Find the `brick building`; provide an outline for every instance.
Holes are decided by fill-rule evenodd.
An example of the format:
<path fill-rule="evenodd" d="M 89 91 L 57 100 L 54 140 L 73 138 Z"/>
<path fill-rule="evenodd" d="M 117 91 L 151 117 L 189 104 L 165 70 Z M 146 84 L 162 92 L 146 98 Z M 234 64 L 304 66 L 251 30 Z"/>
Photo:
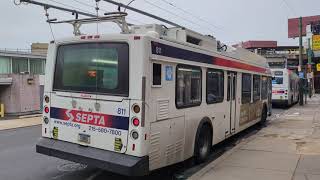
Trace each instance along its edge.
<path fill-rule="evenodd" d="M 0 103 L 5 104 L 5 114 L 11 114 L 15 115 L 28 114 L 38 112 L 41 110 L 42 95 L 43 93 L 45 63 L 46 57 L 46 51 L 44 50 L 47 45 L 38 43 L 34 44 L 32 50 L 0 50 Z M 41 46 L 40 50 L 36 49 Z"/>

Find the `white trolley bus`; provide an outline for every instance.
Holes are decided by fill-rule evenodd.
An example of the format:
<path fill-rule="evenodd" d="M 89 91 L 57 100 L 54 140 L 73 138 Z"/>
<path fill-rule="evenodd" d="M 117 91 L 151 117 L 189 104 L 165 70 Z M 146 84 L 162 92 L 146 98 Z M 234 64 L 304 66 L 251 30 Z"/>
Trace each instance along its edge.
<path fill-rule="evenodd" d="M 287 106 L 289 106 L 293 104 L 298 102 L 299 94 L 299 78 L 297 74 L 292 71 L 285 68 L 286 69 L 271 69 L 273 77 L 272 84 L 272 103 L 283 104 Z"/>
<path fill-rule="evenodd" d="M 265 59 L 244 49 L 222 46 L 211 36 L 205 36 L 183 28 L 169 28 L 155 24 L 142 26 L 134 26 L 118 34 L 94 35 L 81 35 L 57 41 L 52 41 L 49 46 L 46 68 L 42 137 L 36 145 L 36 152 L 101 168 L 113 172 L 131 176 L 144 175 L 153 170 L 177 163 L 193 157 L 198 162 L 204 161 L 209 154 L 212 146 L 261 121 L 265 121 L 270 108 L 271 92 L 270 86 L 271 72 Z"/>

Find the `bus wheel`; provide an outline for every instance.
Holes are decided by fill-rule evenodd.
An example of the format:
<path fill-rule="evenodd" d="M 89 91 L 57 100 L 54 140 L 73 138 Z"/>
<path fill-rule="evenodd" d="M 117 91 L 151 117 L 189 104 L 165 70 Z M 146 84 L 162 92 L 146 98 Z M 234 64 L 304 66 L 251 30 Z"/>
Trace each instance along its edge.
<path fill-rule="evenodd" d="M 267 119 L 268 113 L 266 105 L 264 105 L 261 116 L 261 120 L 260 123 L 261 125 L 265 124 Z"/>
<path fill-rule="evenodd" d="M 207 159 L 211 152 L 212 144 L 212 132 L 210 126 L 206 124 L 204 124 L 201 128 L 199 132 L 196 134 L 198 134 L 195 142 L 195 162 L 197 163 L 201 163 L 205 161 Z"/>

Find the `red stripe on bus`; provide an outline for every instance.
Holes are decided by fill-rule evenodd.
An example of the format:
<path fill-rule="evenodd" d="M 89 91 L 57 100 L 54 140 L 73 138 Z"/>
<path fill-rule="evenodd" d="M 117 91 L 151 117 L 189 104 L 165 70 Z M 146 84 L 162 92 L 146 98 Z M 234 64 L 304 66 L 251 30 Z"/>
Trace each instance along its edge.
<path fill-rule="evenodd" d="M 240 69 L 244 70 L 257 72 L 262 73 L 269 73 L 269 71 L 267 69 L 251 65 L 245 64 L 246 63 L 237 62 L 216 57 L 215 59 L 214 57 L 213 64 L 216 65 L 226 67 L 234 68 L 236 69 Z"/>

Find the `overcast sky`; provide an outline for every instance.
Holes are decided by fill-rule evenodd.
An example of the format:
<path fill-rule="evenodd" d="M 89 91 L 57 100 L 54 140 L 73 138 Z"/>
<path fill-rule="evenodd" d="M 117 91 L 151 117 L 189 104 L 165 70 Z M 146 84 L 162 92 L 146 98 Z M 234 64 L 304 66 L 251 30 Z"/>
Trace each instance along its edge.
<path fill-rule="evenodd" d="M 320 0 L 219 0 L 137 0 L 131 4 L 135 7 L 165 18 L 201 33 L 206 34 L 212 34 L 218 39 L 228 44 L 232 44 L 243 41 L 252 40 L 277 40 L 279 45 L 297 45 L 298 39 L 287 39 L 287 18 L 302 16 L 320 15 Z M 33 5 L 25 5 L 15 6 L 12 0 L 1 0 L 0 5 L 0 48 L 23 49 L 29 49 L 32 42 L 47 42 L 53 39 L 50 30 L 49 25 L 45 22 L 44 9 Z M 89 6 L 85 6 L 84 3 L 92 6 L 96 5 L 94 0 L 35 0 L 37 1 L 63 6 L 57 3 L 63 3 L 66 8 L 76 8 L 94 13 L 94 8 Z M 68 36 L 72 36 L 72 28 L 68 25 L 53 25 L 53 31 L 56 39 Z M 128 21 L 136 24 L 147 23 L 154 23 L 155 21 L 129 11 L 129 17 Z M 49 9 L 50 18 L 65 19 L 73 18 L 68 14 Z M 116 27 L 112 25 L 101 25 L 99 29 L 100 33 L 117 31 Z M 106 11 L 115 11 L 116 7 L 105 2 L 100 2 L 99 7 Z M 96 34 L 96 26 L 87 26 L 83 30 L 85 33 Z M 126 4 L 130 0 L 116 0 Z"/>

